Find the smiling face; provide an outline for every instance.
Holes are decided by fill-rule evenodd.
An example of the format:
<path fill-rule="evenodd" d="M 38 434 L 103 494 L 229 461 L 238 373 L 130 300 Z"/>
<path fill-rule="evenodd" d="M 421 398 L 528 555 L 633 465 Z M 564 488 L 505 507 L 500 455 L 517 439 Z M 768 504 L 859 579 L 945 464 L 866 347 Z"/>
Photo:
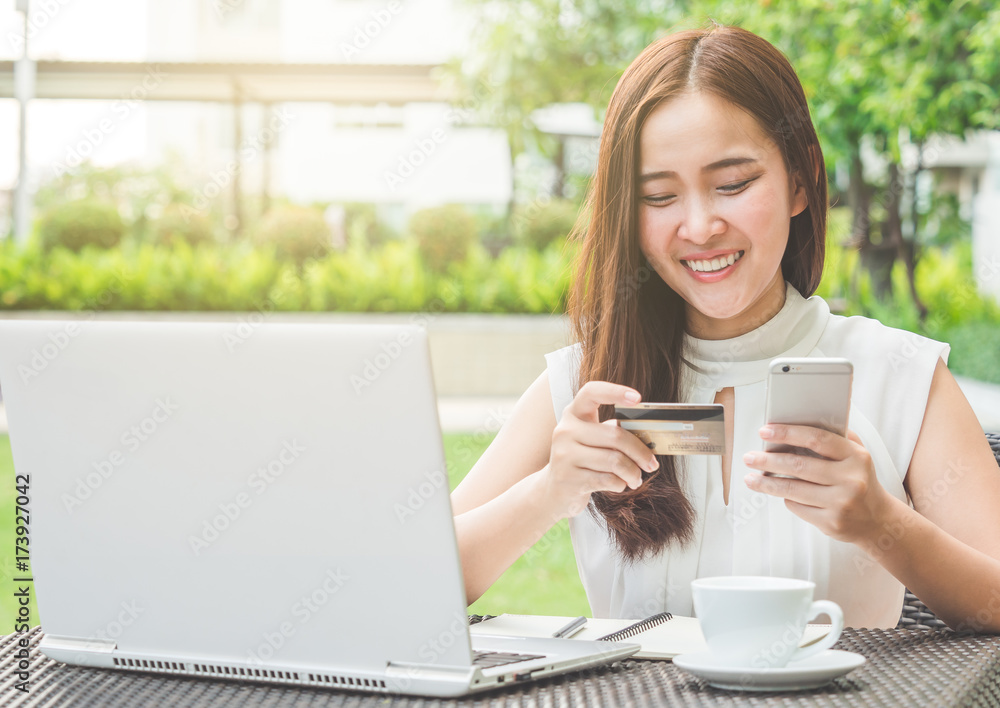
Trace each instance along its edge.
<path fill-rule="evenodd" d="M 687 330 L 696 337 L 707 339 L 729 338 L 753 330 L 771 318 L 784 303 L 785 285 L 780 266 L 788 238 L 790 219 L 808 207 L 805 192 L 789 175 L 782 154 L 751 115 L 713 94 L 694 90 L 659 105 L 648 115 L 640 134 L 639 181 L 639 234 L 641 251 L 665 283 L 686 301 Z"/>

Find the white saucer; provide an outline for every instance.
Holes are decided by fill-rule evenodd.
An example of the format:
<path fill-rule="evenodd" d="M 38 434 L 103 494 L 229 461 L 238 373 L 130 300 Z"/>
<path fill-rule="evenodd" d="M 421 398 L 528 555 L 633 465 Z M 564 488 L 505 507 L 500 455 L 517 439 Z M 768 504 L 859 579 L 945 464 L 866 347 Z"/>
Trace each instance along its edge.
<path fill-rule="evenodd" d="M 769 691 L 805 690 L 820 687 L 837 677 L 843 675 L 865 663 L 865 657 L 856 653 L 839 650 L 826 650 L 814 656 L 792 663 L 782 668 L 736 668 L 722 664 L 708 651 L 679 655 L 672 660 L 674 664 L 707 682 L 711 686 L 728 690 Z"/>

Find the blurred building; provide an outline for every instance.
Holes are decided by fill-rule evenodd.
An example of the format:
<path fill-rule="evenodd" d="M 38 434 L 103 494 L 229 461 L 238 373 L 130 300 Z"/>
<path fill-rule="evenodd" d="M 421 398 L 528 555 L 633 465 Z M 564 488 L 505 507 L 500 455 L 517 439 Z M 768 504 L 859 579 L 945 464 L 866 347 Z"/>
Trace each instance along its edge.
<path fill-rule="evenodd" d="M 493 209 L 505 208 L 512 195 L 511 158 L 505 135 L 501 130 L 474 126 L 469 111 L 458 111 L 442 103 L 408 103 L 386 96 L 383 102 L 351 105 L 305 101 L 281 106 L 284 122 L 265 151 L 246 151 L 241 170 L 242 188 L 250 195 L 282 195 L 298 202 L 373 202 L 398 228 L 408 213 L 427 205 L 457 203 Z M 441 64 L 462 50 L 463 23 L 451 0 L 174 0 L 170 3 L 150 2 L 148 13 L 148 59 L 196 62 L 325 63 L 356 65 Z M 242 139 L 237 138 L 232 106 L 224 104 L 148 104 L 147 158 L 159 161 L 177 153 L 187 162 L 196 161 L 209 176 L 229 163 L 236 145 L 254 140 L 273 121 L 278 106 L 254 104 L 252 98 L 240 108 Z"/>
<path fill-rule="evenodd" d="M 978 289 L 1000 301 L 1000 131 L 984 131 L 970 135 L 964 140 L 945 138 L 932 140 L 924 147 L 924 158 L 927 166 L 936 175 L 938 188 L 956 195 L 960 206 L 960 215 L 971 223 L 973 254 L 973 271 Z"/>
<path fill-rule="evenodd" d="M 409 213 L 423 206 L 456 202 L 492 210 L 504 208 L 512 198 L 511 154 L 503 131 L 476 125 L 471 105 L 458 109 L 438 99 L 412 99 L 412 92 L 364 85 L 368 76 L 380 73 L 406 76 L 393 68 L 418 65 L 429 71 L 460 53 L 469 33 L 454 0 L 136 0 L 128 29 L 141 28 L 141 40 L 119 28 L 125 53 L 119 55 L 110 40 L 100 48 L 71 32 L 73 23 L 96 22 L 92 12 L 103 0 L 59 5 L 33 39 L 31 56 L 39 60 L 38 88 L 56 88 L 51 98 L 35 98 L 29 106 L 28 153 L 32 187 L 87 160 L 104 165 L 135 161 L 152 166 L 176 159 L 193 169 L 204 194 L 233 208 L 233 189 L 218 184 L 237 154 L 244 215 L 250 220 L 274 196 L 301 202 L 374 202 L 388 219 L 400 227 Z M 231 99 L 231 87 L 241 84 L 243 64 L 262 75 L 270 68 L 297 81 L 299 102 L 276 102 L 249 86 L 239 105 Z M 8 125 L 15 140 L 0 151 L 0 180 L 0 191 L 10 190 L 16 180 L 16 101 L 0 104 L 0 125 Z M 151 90 L 140 89 L 146 64 L 203 71 L 204 86 L 187 70 L 153 81 Z M 342 80 L 349 88 L 345 93 L 366 98 L 340 102 L 328 100 L 332 82 Z M 327 65 L 334 77 L 310 95 L 308 81 Z M 232 80 L 225 90 L 212 93 L 221 78 Z M 125 97 L 140 87 L 138 101 Z M 57 35 L 66 40 L 58 44 L 47 40 Z M 99 24 L 115 24 L 110 15 Z"/>

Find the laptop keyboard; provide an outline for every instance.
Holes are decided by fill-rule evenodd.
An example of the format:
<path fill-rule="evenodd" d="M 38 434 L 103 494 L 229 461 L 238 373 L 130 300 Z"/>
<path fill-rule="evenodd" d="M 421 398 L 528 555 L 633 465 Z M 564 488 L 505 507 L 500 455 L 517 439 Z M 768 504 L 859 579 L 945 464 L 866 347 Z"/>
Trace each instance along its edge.
<path fill-rule="evenodd" d="M 473 665 L 482 668 L 489 668 L 531 660 L 535 659 L 544 658 L 544 655 L 521 654 L 517 653 L 481 651 L 474 651 Z"/>

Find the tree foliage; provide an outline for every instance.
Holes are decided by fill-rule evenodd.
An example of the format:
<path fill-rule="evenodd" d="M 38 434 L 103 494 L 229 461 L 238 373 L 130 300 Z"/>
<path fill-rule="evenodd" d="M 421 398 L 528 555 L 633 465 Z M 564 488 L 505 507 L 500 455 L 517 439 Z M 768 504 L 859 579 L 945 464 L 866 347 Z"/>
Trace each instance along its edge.
<path fill-rule="evenodd" d="M 535 109 L 557 102 L 586 102 L 601 116 L 622 71 L 643 48 L 658 37 L 677 30 L 709 26 L 711 22 L 738 25 L 764 36 L 787 55 L 802 81 L 829 165 L 843 164 L 850 175 L 849 201 L 854 212 L 853 235 L 862 249 L 880 246 L 905 260 L 912 275 L 919 215 L 900 213 L 912 193 L 916 173 L 924 167 L 923 160 L 904 165 L 903 144 L 921 148 L 932 135 L 965 135 L 969 130 L 1000 127 L 1000 9 L 993 0 L 814 0 L 640 1 L 625 7 L 607 0 L 465 0 L 476 7 L 481 19 L 474 52 L 455 68 L 481 119 L 506 128 L 515 155 L 539 140 L 530 116 Z M 885 165 L 878 174 L 863 168 L 862 151 L 873 151 Z M 902 237 L 906 220 L 909 242 Z"/>
<path fill-rule="evenodd" d="M 624 68 L 653 40 L 674 31 L 708 26 L 713 22 L 739 25 L 765 37 L 788 55 L 805 88 L 815 120 L 828 148 L 842 158 L 858 136 L 880 133 L 888 138 L 887 153 L 897 153 L 899 128 L 906 128 L 914 141 L 936 133 L 960 135 L 969 128 L 1000 127 L 1000 8 L 991 0 L 918 0 L 909 3 L 896 0 L 729 0 L 725 2 L 702 0 L 641 0 L 626 7 L 607 0 L 468 0 L 480 19 L 474 35 L 479 39 L 470 54 L 454 65 L 469 104 L 486 120 L 509 128 L 515 154 L 523 149 L 532 130 L 531 111 L 554 103 L 585 102 L 601 115 Z"/>
<path fill-rule="evenodd" d="M 643 48 L 664 32 L 664 28 L 682 20 L 685 8 L 693 3 L 664 0 L 636 0 L 624 12 L 619 4 L 605 0 L 583 0 L 579 2 L 560 0 L 467 0 L 479 19 L 473 34 L 478 40 L 474 50 L 453 65 L 453 73 L 464 91 L 465 103 L 482 121 L 506 127 L 514 155 L 536 143 L 539 137 L 531 118 L 532 111 L 556 103 L 580 102 L 589 104 L 602 116 L 620 73 Z"/>

